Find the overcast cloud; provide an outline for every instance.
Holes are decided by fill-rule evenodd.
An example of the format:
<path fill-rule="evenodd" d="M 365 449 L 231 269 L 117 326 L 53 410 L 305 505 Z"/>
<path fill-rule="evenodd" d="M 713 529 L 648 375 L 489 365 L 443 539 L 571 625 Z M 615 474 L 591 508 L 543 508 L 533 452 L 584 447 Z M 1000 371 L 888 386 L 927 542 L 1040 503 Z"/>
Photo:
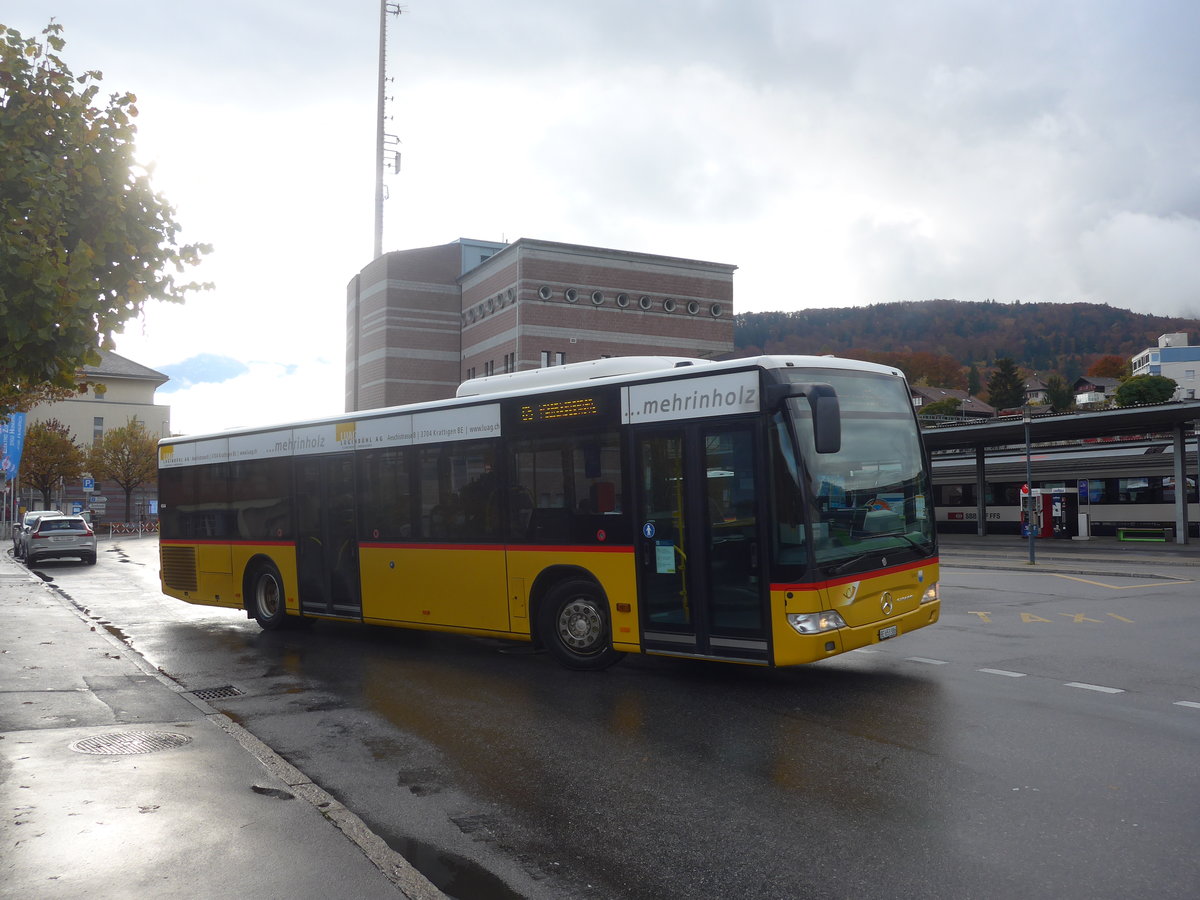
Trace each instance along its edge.
<path fill-rule="evenodd" d="M 915 0 L 906 3 L 739 0 L 705 2 L 404 0 L 404 14 L 390 23 L 391 131 L 402 140 L 403 171 L 390 179 L 385 250 L 439 244 L 461 236 L 495 240 L 530 237 L 735 263 L 735 308 L 743 312 L 936 298 L 1099 302 L 1150 313 L 1200 317 L 1200 53 L 1200 5 L 1193 2 L 990 2 Z M 210 241 L 216 248 L 200 274 L 218 287 L 181 308 L 157 307 L 118 341 L 118 352 L 160 370 L 207 353 L 245 364 L 224 382 L 188 384 L 168 396 L 182 432 L 336 413 L 343 409 L 345 284 L 372 256 L 377 9 L 375 0 L 212 0 L 204 4 L 8 0 L 0 22 L 33 34 L 53 15 L 66 27 L 66 60 L 76 70 L 102 68 L 107 89 L 139 94 L 139 155 L 156 163 L 155 183 L 175 205 L 187 239 Z"/>

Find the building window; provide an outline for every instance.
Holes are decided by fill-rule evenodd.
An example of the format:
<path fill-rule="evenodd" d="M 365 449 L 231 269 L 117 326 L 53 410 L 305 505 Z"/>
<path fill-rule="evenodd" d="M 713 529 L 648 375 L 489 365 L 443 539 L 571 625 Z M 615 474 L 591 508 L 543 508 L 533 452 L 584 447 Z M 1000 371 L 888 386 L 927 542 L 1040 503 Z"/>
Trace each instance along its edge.
<path fill-rule="evenodd" d="M 506 353 L 504 357 L 504 372 L 506 373 L 515 372 L 515 352 L 511 353 Z"/>
<path fill-rule="evenodd" d="M 543 350 L 540 354 L 540 364 L 542 368 L 559 365 L 565 364 L 565 352 L 555 352 Z"/>
<path fill-rule="evenodd" d="M 484 376 L 490 376 L 494 374 L 494 360 L 490 360 L 485 363 L 484 368 Z"/>
<path fill-rule="evenodd" d="M 475 367 L 469 367 L 466 372 L 466 380 L 470 380 L 476 378 L 476 371 Z"/>
<path fill-rule="evenodd" d="M 93 424 L 93 442 L 98 442 L 102 439 L 104 432 L 104 417 L 94 417 Z"/>

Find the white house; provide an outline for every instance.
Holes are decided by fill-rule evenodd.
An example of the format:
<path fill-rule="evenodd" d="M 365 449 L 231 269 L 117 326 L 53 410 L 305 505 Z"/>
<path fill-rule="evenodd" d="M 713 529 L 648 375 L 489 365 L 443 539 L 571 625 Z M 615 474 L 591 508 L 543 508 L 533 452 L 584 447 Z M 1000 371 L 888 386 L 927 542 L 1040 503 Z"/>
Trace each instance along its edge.
<path fill-rule="evenodd" d="M 1132 357 L 1132 376 L 1161 375 L 1175 380 L 1177 387 L 1172 400 L 1196 400 L 1200 383 L 1197 379 L 1197 373 L 1200 368 L 1200 346 L 1189 345 L 1189 336 L 1186 332 L 1160 335 L 1157 347 L 1144 350 Z"/>

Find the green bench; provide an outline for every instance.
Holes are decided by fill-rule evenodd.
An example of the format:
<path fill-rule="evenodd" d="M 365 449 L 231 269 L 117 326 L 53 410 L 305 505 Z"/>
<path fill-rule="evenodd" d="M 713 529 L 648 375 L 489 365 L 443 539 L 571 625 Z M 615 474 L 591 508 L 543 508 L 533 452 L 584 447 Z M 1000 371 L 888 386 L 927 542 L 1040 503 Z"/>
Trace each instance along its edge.
<path fill-rule="evenodd" d="M 1117 536 L 1120 541 L 1165 542 L 1169 539 L 1169 533 L 1172 529 L 1157 527 L 1131 527 L 1117 529 Z"/>

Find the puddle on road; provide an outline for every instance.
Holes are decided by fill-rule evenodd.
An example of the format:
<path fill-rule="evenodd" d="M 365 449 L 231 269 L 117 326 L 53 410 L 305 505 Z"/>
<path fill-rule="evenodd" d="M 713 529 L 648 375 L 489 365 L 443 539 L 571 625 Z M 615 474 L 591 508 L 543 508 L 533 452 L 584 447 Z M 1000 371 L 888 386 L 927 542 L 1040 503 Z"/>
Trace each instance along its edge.
<path fill-rule="evenodd" d="M 131 648 L 135 648 L 132 638 L 119 628 L 108 622 L 98 622 L 106 631 Z"/>
<path fill-rule="evenodd" d="M 523 900 L 522 896 L 511 889 L 499 878 L 476 863 L 438 849 L 418 840 L 375 831 L 392 849 L 401 855 L 415 868 L 439 889 L 455 900 Z"/>

